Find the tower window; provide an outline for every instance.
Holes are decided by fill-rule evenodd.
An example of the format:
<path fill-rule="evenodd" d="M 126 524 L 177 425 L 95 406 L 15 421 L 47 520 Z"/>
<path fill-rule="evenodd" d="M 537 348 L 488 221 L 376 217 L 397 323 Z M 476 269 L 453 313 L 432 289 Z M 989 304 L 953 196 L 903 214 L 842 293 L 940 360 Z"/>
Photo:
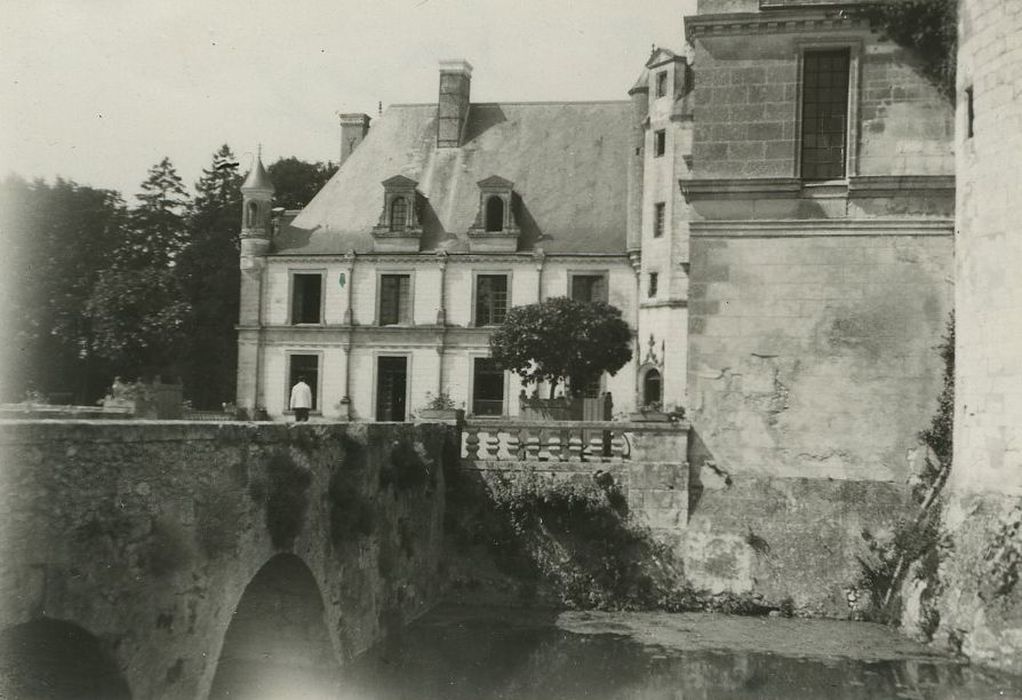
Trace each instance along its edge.
<path fill-rule="evenodd" d="M 666 146 L 666 134 L 665 130 L 658 130 L 654 132 L 654 157 L 660 157 L 665 154 Z"/>
<path fill-rule="evenodd" d="M 974 121 L 975 117 L 974 110 L 974 90 L 972 86 L 970 86 L 965 89 L 966 101 L 966 130 L 967 138 L 972 138 L 974 135 Z"/>
<path fill-rule="evenodd" d="M 654 368 L 650 368 L 646 373 L 643 379 L 643 404 L 647 406 L 661 403 L 662 399 L 662 378 L 660 372 Z"/>
<path fill-rule="evenodd" d="M 647 296 L 650 298 L 656 298 L 658 291 L 658 272 L 650 272 L 648 278 Z"/>
<path fill-rule="evenodd" d="M 665 222 L 665 203 L 659 202 L 654 205 L 654 221 L 653 236 L 656 238 L 662 237 L 664 232 Z"/>
<path fill-rule="evenodd" d="M 664 97 L 667 93 L 667 81 L 668 75 L 667 71 L 659 71 L 656 76 L 656 84 L 655 93 L 656 97 Z"/>
<path fill-rule="evenodd" d="M 846 49 L 835 50 L 805 51 L 803 63 L 803 95 L 802 116 L 801 177 L 807 180 L 822 180 L 844 178 L 845 168 L 848 119 L 850 51 Z"/>
<path fill-rule="evenodd" d="M 390 231 L 403 231 L 406 229 L 408 220 L 408 207 L 407 200 L 403 197 L 396 197 L 391 204 Z"/>
<path fill-rule="evenodd" d="M 490 196 L 486 203 L 485 226 L 486 231 L 502 231 L 504 227 L 504 202 L 502 198 L 498 196 Z"/>
<path fill-rule="evenodd" d="M 246 226 L 251 227 L 256 225 L 258 206 L 256 202 L 249 202 L 246 208 Z"/>

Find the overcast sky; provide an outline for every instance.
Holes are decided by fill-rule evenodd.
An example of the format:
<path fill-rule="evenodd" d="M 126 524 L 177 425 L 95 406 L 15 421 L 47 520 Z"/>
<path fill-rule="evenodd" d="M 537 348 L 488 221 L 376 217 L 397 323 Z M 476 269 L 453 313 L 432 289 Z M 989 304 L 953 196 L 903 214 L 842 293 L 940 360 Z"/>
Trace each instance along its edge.
<path fill-rule="evenodd" d="M 378 104 L 436 101 L 438 61 L 463 57 L 473 64 L 472 100 L 500 101 L 624 99 L 654 44 L 681 51 L 684 15 L 694 10 L 694 0 L 250 0 L 246 1 L 176 0 L 164 2 L 133 0 L 5 0 L 0 25 L 0 172 L 51 178 L 58 174 L 88 185 L 118 189 L 130 199 L 150 166 L 168 155 L 191 186 L 220 144 L 230 143 L 247 171 L 257 144 L 262 141 L 265 162 L 291 154 L 307 160 L 336 160 L 340 142 L 336 112 L 365 112 L 375 116 Z"/>

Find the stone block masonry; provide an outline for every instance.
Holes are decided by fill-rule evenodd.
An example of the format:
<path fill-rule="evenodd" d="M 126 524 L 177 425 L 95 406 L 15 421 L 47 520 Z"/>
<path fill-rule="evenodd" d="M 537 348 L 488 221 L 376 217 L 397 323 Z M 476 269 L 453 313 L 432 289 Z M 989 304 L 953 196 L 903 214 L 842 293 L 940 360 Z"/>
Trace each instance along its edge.
<path fill-rule="evenodd" d="M 3 472 L 0 487 L 0 628 L 6 633 L 45 619 L 70 622 L 95 637 L 103 654 L 111 658 L 135 697 L 206 698 L 215 679 L 223 687 L 220 658 L 242 663 L 260 657 L 270 665 L 301 657 L 336 667 L 434 603 L 440 593 L 440 560 L 444 495 L 443 462 L 458 455 L 446 447 L 451 436 L 445 426 L 367 425 L 204 424 L 177 422 L 33 422 L 0 423 Z M 284 602 L 298 617 L 277 620 L 269 633 L 247 634 L 254 620 L 245 610 L 280 609 Z"/>

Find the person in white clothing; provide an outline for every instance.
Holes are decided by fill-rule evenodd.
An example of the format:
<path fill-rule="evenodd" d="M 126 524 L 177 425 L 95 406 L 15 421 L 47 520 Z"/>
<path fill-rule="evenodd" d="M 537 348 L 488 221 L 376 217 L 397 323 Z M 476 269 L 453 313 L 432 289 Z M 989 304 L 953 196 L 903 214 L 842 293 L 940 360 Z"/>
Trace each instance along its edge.
<path fill-rule="evenodd" d="M 292 388 L 290 400 L 290 407 L 294 412 L 296 422 L 301 422 L 308 421 L 309 413 L 313 405 L 311 388 L 306 382 L 304 376 L 299 376 L 297 382 Z"/>

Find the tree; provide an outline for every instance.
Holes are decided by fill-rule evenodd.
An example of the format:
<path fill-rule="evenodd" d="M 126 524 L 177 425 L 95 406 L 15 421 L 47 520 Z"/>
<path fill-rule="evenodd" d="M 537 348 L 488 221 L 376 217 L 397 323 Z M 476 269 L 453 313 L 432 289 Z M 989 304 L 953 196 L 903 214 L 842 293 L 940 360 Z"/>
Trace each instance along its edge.
<path fill-rule="evenodd" d="M 122 245 L 119 249 L 115 264 L 123 269 L 155 268 L 162 269 L 171 266 L 186 241 L 185 217 L 187 212 L 189 196 L 180 177 L 168 157 L 164 157 L 160 162 L 150 168 L 147 179 L 141 184 L 141 192 L 136 196 L 140 203 L 130 214 L 130 227 Z"/>
<path fill-rule="evenodd" d="M 127 230 L 113 253 L 109 266 L 100 275 L 92 289 L 87 306 L 92 322 L 92 350 L 112 363 L 115 373 L 133 379 L 139 376 L 178 375 L 180 353 L 184 345 L 186 322 L 190 307 L 173 269 L 186 242 L 185 215 L 189 196 L 168 157 L 150 169 L 138 195 L 139 205 L 129 212 Z"/>
<path fill-rule="evenodd" d="M 188 219 L 188 239 L 178 258 L 175 270 L 190 306 L 187 328 L 187 348 L 183 355 L 185 393 L 196 408 L 217 408 L 224 402 L 233 400 L 235 392 L 237 354 L 235 324 L 238 318 L 240 277 L 238 265 L 242 201 L 240 189 L 243 179 L 233 166 L 236 157 L 226 143 L 213 156 L 212 163 L 196 184 L 196 195 Z"/>
<path fill-rule="evenodd" d="M 877 0 L 854 11 L 869 21 L 872 28 L 900 45 L 915 50 L 923 61 L 922 71 L 949 100 L 954 101 L 957 57 L 957 0 Z"/>
<path fill-rule="evenodd" d="M 304 207 L 333 175 L 338 170 L 338 166 L 331 162 L 324 163 L 320 162 L 312 163 L 303 161 L 292 156 L 287 158 L 281 158 L 269 166 L 268 173 L 275 187 L 274 205 L 288 209 L 298 209 Z"/>
<path fill-rule="evenodd" d="M 126 213 L 123 201 L 116 191 L 85 187 L 58 177 L 52 186 L 39 179 L 30 183 L 13 175 L 0 182 L 0 237 L 4 250 L 6 293 L 2 296 L 3 368 L 6 374 L 1 391 L 4 400 L 18 400 L 31 388 L 64 401 L 91 402 L 101 394 L 108 369 L 93 356 L 91 340 L 91 318 L 86 302 L 102 270 L 107 267 L 124 234 Z"/>
<path fill-rule="evenodd" d="M 566 379 L 573 394 L 577 395 L 604 372 L 613 375 L 631 359 L 631 330 L 621 316 L 620 310 L 603 302 L 581 302 L 558 296 L 540 303 L 510 308 L 503 324 L 490 338 L 491 357 L 502 367 L 518 374 L 526 384 L 548 381 L 552 398 L 555 384 Z"/>

